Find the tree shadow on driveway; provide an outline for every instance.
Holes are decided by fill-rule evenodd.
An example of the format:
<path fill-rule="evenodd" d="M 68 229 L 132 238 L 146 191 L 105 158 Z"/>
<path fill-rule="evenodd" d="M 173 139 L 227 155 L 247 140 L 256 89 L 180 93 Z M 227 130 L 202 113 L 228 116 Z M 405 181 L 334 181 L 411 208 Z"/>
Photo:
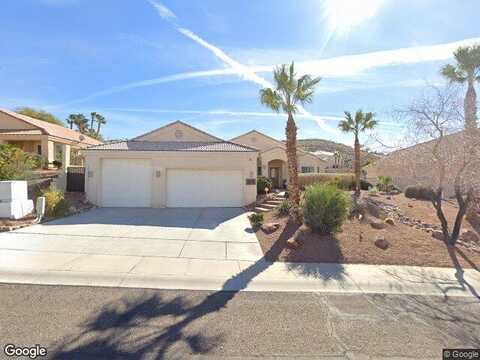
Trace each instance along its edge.
<path fill-rule="evenodd" d="M 163 359 L 167 356 L 171 357 L 179 347 L 186 347 L 188 352 L 194 354 L 205 354 L 221 344 L 224 337 L 222 333 L 212 337 L 205 335 L 206 331 L 191 331 L 196 321 L 208 315 L 222 310 L 240 291 L 245 289 L 252 280 L 271 266 L 272 262 L 265 260 L 278 258 L 285 244 L 279 243 L 273 245 L 263 257 L 226 281 L 220 290 L 212 293 L 196 304 L 189 303 L 183 296 L 178 296 L 171 300 L 162 299 L 158 294 L 146 298 L 140 297 L 133 301 L 122 299 L 104 307 L 97 313 L 93 314 L 82 326 L 82 331 L 77 335 L 63 339 L 51 355 L 52 359 L 60 360 L 95 359 Z M 342 278 L 343 267 L 333 267 L 335 274 L 331 271 L 324 276 L 325 280 Z M 301 272 L 303 266 L 299 263 L 295 270 Z M 314 275 L 317 279 L 322 274 L 317 271 Z M 308 275 L 308 269 L 303 272 Z"/>

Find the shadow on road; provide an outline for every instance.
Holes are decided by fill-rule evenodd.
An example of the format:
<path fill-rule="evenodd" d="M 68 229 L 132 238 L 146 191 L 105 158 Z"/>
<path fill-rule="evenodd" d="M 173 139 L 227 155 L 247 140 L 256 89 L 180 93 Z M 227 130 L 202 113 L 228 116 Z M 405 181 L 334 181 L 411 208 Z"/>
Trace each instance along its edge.
<path fill-rule="evenodd" d="M 121 300 L 106 306 L 96 313 L 82 325 L 83 329 L 80 334 L 63 340 L 51 354 L 51 358 L 56 360 L 99 359 L 162 359 L 175 352 L 174 345 L 187 346 L 190 353 L 197 354 L 205 354 L 221 344 L 223 336 L 208 337 L 201 331 L 191 331 L 196 320 L 225 308 L 230 301 L 256 277 L 272 265 L 267 259 L 277 259 L 286 244 L 277 242 L 265 253 L 264 257 L 230 278 L 223 284 L 222 289 L 207 296 L 198 304 L 190 304 L 181 296 L 168 301 L 157 295 L 145 299 L 141 297 L 134 301 Z M 339 265 L 330 269 L 327 273 L 323 274 L 317 269 L 299 264 L 294 267 L 295 271 L 327 280 L 332 279 L 341 279 L 343 275 L 343 267 Z"/>

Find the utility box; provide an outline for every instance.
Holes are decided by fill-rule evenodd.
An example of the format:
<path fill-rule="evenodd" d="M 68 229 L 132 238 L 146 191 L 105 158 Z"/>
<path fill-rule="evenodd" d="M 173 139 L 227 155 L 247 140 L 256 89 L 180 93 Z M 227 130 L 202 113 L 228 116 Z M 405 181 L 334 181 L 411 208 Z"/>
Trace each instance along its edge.
<path fill-rule="evenodd" d="M 20 219 L 34 211 L 33 201 L 28 199 L 28 188 L 27 181 L 0 181 L 0 218 Z"/>

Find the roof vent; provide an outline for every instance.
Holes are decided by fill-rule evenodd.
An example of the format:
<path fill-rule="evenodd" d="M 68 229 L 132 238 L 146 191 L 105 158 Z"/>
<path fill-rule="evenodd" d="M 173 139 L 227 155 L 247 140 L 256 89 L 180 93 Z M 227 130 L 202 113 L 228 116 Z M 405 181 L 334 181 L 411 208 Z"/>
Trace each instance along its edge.
<path fill-rule="evenodd" d="M 183 132 L 180 130 L 176 130 L 174 134 L 176 139 L 181 139 L 183 136 Z"/>

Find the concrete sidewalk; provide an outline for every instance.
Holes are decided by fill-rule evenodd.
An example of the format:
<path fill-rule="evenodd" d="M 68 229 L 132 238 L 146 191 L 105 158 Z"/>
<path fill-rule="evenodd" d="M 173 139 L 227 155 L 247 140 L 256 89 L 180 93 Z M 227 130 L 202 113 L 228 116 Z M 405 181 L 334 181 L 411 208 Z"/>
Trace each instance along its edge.
<path fill-rule="evenodd" d="M 262 259 L 255 261 L 197 259 L 137 256 L 99 255 L 88 255 L 75 253 L 14 250 L 1 249 L 0 254 L 0 283 L 21 283 L 59 285 L 75 285 L 144 288 L 199 290 L 292 291 L 401 294 L 455 296 L 475 296 L 480 298 L 480 272 L 470 268 L 459 272 L 452 268 L 436 268 L 381 265 L 310 263 L 271 263 Z"/>

